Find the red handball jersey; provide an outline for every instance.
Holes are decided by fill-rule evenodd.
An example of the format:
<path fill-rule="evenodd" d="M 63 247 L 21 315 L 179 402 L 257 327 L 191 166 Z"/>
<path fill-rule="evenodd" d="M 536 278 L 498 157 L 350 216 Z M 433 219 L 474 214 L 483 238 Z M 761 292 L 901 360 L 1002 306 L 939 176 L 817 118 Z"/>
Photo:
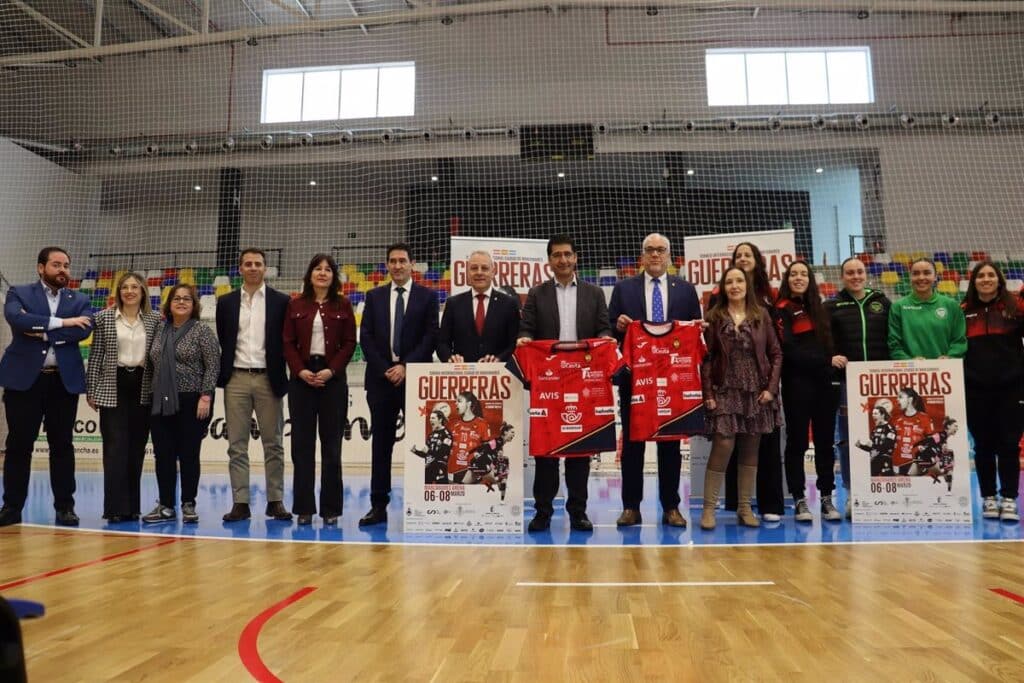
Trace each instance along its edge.
<path fill-rule="evenodd" d="M 706 350 L 702 337 L 701 321 L 650 323 L 637 320 L 628 325 L 622 348 L 623 355 L 619 369 L 620 381 L 629 382 L 631 387 L 630 424 L 629 439 L 633 441 L 664 441 L 679 440 L 683 435 L 703 434 L 705 430 L 702 389 L 699 369 Z"/>
<path fill-rule="evenodd" d="M 901 416 L 893 420 L 897 435 L 897 441 L 892 458 L 892 463 L 895 468 L 913 462 L 918 449 L 917 444 L 926 436 L 934 431 L 932 419 L 926 412 L 920 411 L 912 416 Z"/>
<path fill-rule="evenodd" d="M 529 454 L 535 456 L 584 456 L 616 450 L 614 397 L 611 388 L 611 377 L 618 363 L 616 340 L 602 338 L 576 342 L 534 341 L 518 347 L 508 365 L 511 372 L 521 379 L 530 393 L 530 427 Z"/>
<path fill-rule="evenodd" d="M 490 429 L 488 424 L 483 418 L 477 417 L 467 421 L 455 416 L 450 422 L 448 426 L 452 434 L 452 447 L 448 461 L 448 474 L 454 474 L 469 468 L 473 453 L 482 443 L 490 439 Z"/>

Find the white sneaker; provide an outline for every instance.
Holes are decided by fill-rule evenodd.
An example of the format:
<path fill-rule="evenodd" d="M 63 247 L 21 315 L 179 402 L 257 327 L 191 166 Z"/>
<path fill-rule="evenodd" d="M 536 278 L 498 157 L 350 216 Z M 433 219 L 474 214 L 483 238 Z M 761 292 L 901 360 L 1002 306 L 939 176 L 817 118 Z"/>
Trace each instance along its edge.
<path fill-rule="evenodd" d="M 999 519 L 1002 521 L 1018 522 L 1020 520 L 1016 499 L 1010 498 L 1002 498 L 999 508 Z"/>
<path fill-rule="evenodd" d="M 177 517 L 174 509 L 164 506 L 158 502 L 152 511 L 142 517 L 142 523 L 149 524 L 171 522 L 176 521 Z"/>
<path fill-rule="evenodd" d="M 820 508 L 823 519 L 830 521 L 841 521 L 842 518 L 834 504 L 831 496 L 822 496 L 820 504 Z"/>
<path fill-rule="evenodd" d="M 764 513 L 761 515 L 761 519 L 766 522 L 777 522 L 781 521 L 781 515 L 774 513 Z"/>
<path fill-rule="evenodd" d="M 187 502 L 182 504 L 182 519 L 183 523 L 191 524 L 195 524 L 199 522 L 199 517 L 196 511 L 196 506 L 195 502 Z"/>
<path fill-rule="evenodd" d="M 805 498 L 800 498 L 795 505 L 795 520 L 799 522 L 813 522 L 813 516 Z"/>
<path fill-rule="evenodd" d="M 1000 516 L 1000 507 L 996 498 L 993 496 L 983 498 L 982 513 L 983 518 L 990 519 L 998 519 Z"/>

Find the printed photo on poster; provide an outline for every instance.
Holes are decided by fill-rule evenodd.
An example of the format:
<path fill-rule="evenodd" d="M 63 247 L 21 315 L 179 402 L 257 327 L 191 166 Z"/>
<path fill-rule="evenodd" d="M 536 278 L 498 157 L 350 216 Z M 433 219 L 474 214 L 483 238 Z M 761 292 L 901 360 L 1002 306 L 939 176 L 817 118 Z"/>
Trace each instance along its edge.
<path fill-rule="evenodd" d="M 407 372 L 406 438 L 407 451 L 405 459 L 406 533 L 514 533 L 522 531 L 522 509 L 523 415 L 521 387 L 502 365 L 490 363 L 465 364 L 409 364 Z"/>
<path fill-rule="evenodd" d="M 850 364 L 847 369 L 850 430 L 853 512 L 855 522 L 971 523 L 970 486 L 962 362 L 953 358 L 936 360 L 886 361 Z"/>

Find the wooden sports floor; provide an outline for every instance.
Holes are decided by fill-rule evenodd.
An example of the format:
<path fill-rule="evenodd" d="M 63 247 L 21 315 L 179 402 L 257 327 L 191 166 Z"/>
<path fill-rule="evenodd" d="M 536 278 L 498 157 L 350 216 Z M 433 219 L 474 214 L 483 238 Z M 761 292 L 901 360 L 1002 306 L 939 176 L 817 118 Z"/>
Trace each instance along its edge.
<path fill-rule="evenodd" d="M 1024 547 L 1019 540 L 800 544 L 587 546 L 331 543 L 295 540 L 213 538 L 90 529 L 70 530 L 34 524 L 0 529 L 0 595 L 44 603 L 46 616 L 22 622 L 30 681 L 520 681 L 531 683 L 554 681 L 1024 681 Z"/>

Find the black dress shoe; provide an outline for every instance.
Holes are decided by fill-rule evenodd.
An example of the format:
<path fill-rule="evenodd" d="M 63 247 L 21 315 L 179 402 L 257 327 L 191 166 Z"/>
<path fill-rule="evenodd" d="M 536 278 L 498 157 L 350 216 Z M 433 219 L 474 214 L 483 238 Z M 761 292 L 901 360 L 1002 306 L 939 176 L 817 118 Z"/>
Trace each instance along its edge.
<path fill-rule="evenodd" d="M 551 516 L 543 513 L 537 513 L 531 520 L 528 525 L 528 532 L 540 532 L 549 530 L 550 524 Z"/>
<path fill-rule="evenodd" d="M 115 524 L 123 522 L 129 519 L 125 516 L 119 515 L 107 515 L 105 518 L 108 524 Z"/>
<path fill-rule="evenodd" d="M 235 503 L 230 511 L 222 517 L 223 521 L 228 522 L 235 522 L 250 519 L 251 514 L 249 505 L 244 503 Z"/>
<path fill-rule="evenodd" d="M 281 521 L 290 521 L 292 518 L 292 513 L 287 510 L 281 501 L 275 501 L 271 502 L 268 502 L 266 509 L 266 517 Z"/>
<path fill-rule="evenodd" d="M 306 515 L 300 514 L 297 518 L 297 524 L 300 526 L 308 526 L 312 524 L 312 515 Z"/>
<path fill-rule="evenodd" d="M 79 518 L 75 513 L 73 509 L 69 510 L 61 510 L 56 512 L 56 524 L 60 526 L 78 526 L 80 522 Z"/>
<path fill-rule="evenodd" d="M 571 516 L 570 523 L 571 530 L 588 532 L 593 531 L 593 525 L 585 513 L 579 513 L 581 514 Z"/>
<path fill-rule="evenodd" d="M 387 510 L 383 507 L 372 507 L 370 511 L 358 521 L 358 527 L 370 526 L 385 523 L 387 522 Z"/>
<path fill-rule="evenodd" d="M 22 519 L 20 510 L 15 510 L 13 507 L 5 506 L 0 509 L 0 527 L 12 525 L 21 523 Z"/>

